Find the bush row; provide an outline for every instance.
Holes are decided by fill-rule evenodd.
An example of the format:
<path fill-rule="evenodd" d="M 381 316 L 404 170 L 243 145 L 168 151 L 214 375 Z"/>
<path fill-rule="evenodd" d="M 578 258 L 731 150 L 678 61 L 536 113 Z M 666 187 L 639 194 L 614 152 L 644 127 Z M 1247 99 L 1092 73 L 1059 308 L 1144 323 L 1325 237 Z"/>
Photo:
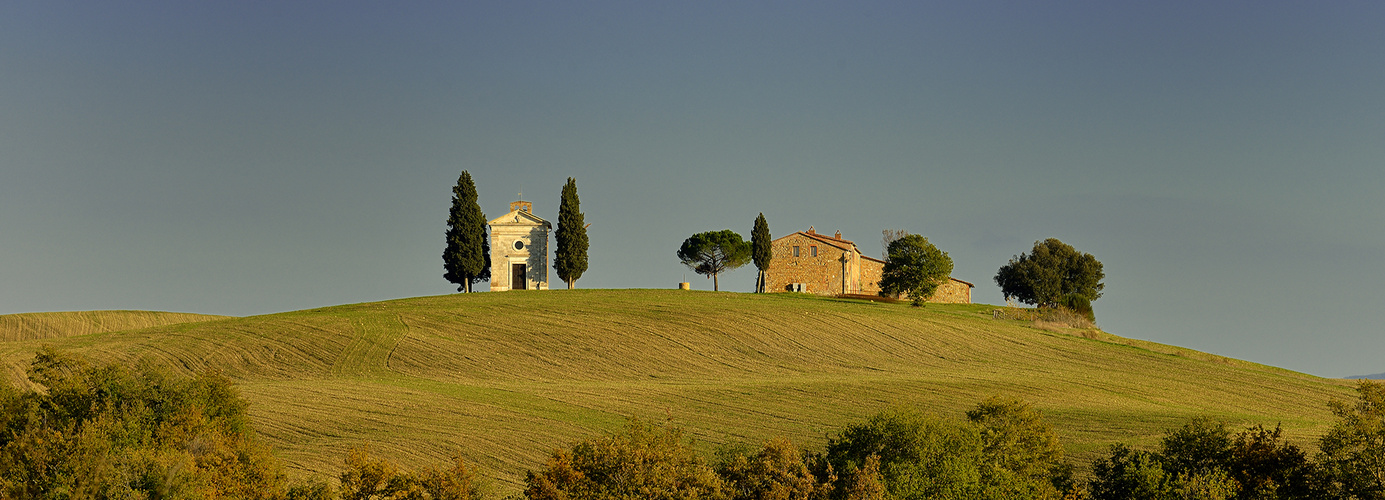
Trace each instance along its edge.
<path fill-rule="evenodd" d="M 721 446 L 710 458 L 697 452 L 693 442 L 677 427 L 631 420 L 622 432 L 589 440 L 555 451 L 541 469 L 528 472 L 523 497 L 532 500 L 639 499 L 792 499 L 815 500 L 914 499 L 1385 499 L 1385 385 L 1361 382 L 1358 401 L 1330 403 L 1339 421 L 1318 443 L 1321 451 L 1313 458 L 1283 439 L 1281 430 L 1257 426 L 1234 433 L 1223 423 L 1200 418 L 1166 434 L 1156 450 L 1139 450 L 1118 444 L 1093 464 L 1091 477 L 1077 480 L 1052 429 L 1035 409 L 1015 399 L 990 398 L 956 420 L 904 408 L 889 410 L 842 429 L 820 450 L 805 450 L 784 439 Z M 290 482 L 268 449 L 256 441 L 244 403 L 227 379 L 211 372 L 187 379 L 150 364 L 96 366 L 79 357 L 45 348 L 39 352 L 27 374 L 43 391 L 23 391 L 0 384 L 0 498 L 76 498 L 417 499 L 483 499 L 476 472 L 459 459 L 448 465 L 408 471 L 356 449 L 346 455 L 338 484 Z"/>

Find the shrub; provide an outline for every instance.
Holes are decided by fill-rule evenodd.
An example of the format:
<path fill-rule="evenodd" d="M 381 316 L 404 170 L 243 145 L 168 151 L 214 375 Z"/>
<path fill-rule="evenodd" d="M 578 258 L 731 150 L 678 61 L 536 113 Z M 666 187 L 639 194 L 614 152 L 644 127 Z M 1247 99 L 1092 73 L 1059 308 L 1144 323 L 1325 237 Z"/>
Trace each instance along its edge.
<path fill-rule="evenodd" d="M 1032 497 L 1055 497 L 1059 489 L 1070 489 L 1071 468 L 1063 460 L 1063 450 L 1055 434 L 1037 410 L 1020 400 L 1011 398 L 991 397 L 967 413 L 968 420 L 980 428 L 986 467 L 993 471 L 982 476 L 995 477 L 1013 476 L 1018 480 L 1008 482 L 1027 489 L 1022 495 Z"/>
<path fill-rule="evenodd" d="M 1231 465 L 1231 436 L 1224 423 L 1204 417 L 1196 417 L 1177 430 L 1167 432 L 1161 442 L 1161 456 L 1168 470 L 1181 473 L 1192 472 L 1201 472 L 1219 469 L 1229 469 Z"/>
<path fill-rule="evenodd" d="M 1338 401 L 1330 402 L 1331 409 L 1338 419 L 1329 432 L 1320 438 L 1319 445 L 1321 452 L 1318 458 L 1329 493 L 1337 498 L 1385 499 L 1385 384 L 1363 380 L 1357 385 L 1358 399 L 1354 404 Z"/>
<path fill-rule="evenodd" d="M 1231 436 L 1224 423 L 1200 417 L 1191 420 L 1181 428 L 1167 432 L 1157 453 L 1132 450 L 1121 445 L 1114 446 L 1110 457 L 1094 463 L 1091 488 L 1094 499 L 1157 498 L 1313 499 L 1326 497 L 1317 485 L 1313 467 L 1298 448 L 1281 440 L 1281 429 L 1270 431 L 1258 425 Z"/>
<path fill-rule="evenodd" d="M 1157 499 L 1167 498 L 1170 494 L 1169 478 L 1158 456 L 1150 452 L 1134 450 L 1118 443 L 1112 446 L 1109 458 L 1099 459 L 1093 463 L 1093 478 L 1090 484 L 1091 499 L 1096 500 Z"/>
<path fill-rule="evenodd" d="M 450 468 L 427 467 L 413 472 L 402 471 L 391 462 L 371 458 L 365 449 L 351 449 L 345 460 L 345 467 L 339 477 L 341 485 L 340 498 L 344 500 L 404 499 L 465 500 L 478 500 L 482 498 L 476 477 L 461 458 L 456 458 Z"/>
<path fill-rule="evenodd" d="M 947 420 L 908 409 L 889 410 L 872 417 L 862 424 L 850 425 L 828 443 L 827 458 L 837 470 L 865 469 L 872 456 L 877 457 L 885 488 L 892 497 L 903 499 L 943 498 L 995 499 L 1052 498 L 1059 494 L 1049 481 L 1051 473 L 1065 471 L 1058 463 L 1061 453 L 1051 447 L 1057 445 L 1045 423 L 1022 402 L 992 398 L 970 413 L 971 423 Z"/>
<path fill-rule="evenodd" d="M 623 433 L 581 442 L 566 450 L 555 451 L 541 472 L 528 471 L 524 494 L 527 498 L 548 500 L 598 498 L 695 499 L 718 499 L 726 497 L 725 485 L 722 480 L 693 449 L 691 443 L 685 439 L 681 430 L 673 427 L 660 427 L 631 419 Z"/>
<path fill-rule="evenodd" d="M 880 471 L 880 459 L 878 455 L 869 455 L 862 466 L 854 470 L 847 476 L 841 490 L 843 500 L 884 500 L 886 496 L 886 490 L 883 477 Z"/>
<path fill-rule="evenodd" d="M 827 448 L 827 458 L 837 470 L 852 470 L 863 467 L 870 456 L 878 457 L 885 488 L 891 496 L 901 499 L 974 496 L 980 486 L 981 439 L 975 428 L 921 413 L 913 409 L 902 408 L 879 413 L 861 424 L 849 425 L 836 438 L 830 439 Z"/>
<path fill-rule="evenodd" d="M 1063 296 L 1059 303 L 1060 307 L 1074 313 L 1084 317 L 1089 321 L 1094 322 L 1095 318 L 1094 311 L 1089 298 L 1083 295 L 1074 293 L 1071 293 Z"/>
<path fill-rule="evenodd" d="M 0 391 L 0 479 L 0 498 L 68 497 L 141 497 L 274 498 L 286 493 L 282 468 L 254 438 L 244 403 L 225 377 L 209 372 L 190 378 L 177 377 L 146 362 L 131 369 L 116 364 L 94 365 L 81 357 L 44 347 L 37 354 L 28 371 L 29 379 L 45 388 L 44 392 L 24 392 L 8 387 Z"/>
<path fill-rule="evenodd" d="M 803 455 L 790 441 L 780 438 L 769 441 L 755 454 L 738 454 L 716 471 L 727 484 L 729 498 L 737 500 L 768 500 L 772 499 L 793 500 L 825 499 L 832 491 L 832 482 L 836 479 L 835 475 L 830 475 L 820 482 L 805 463 Z"/>

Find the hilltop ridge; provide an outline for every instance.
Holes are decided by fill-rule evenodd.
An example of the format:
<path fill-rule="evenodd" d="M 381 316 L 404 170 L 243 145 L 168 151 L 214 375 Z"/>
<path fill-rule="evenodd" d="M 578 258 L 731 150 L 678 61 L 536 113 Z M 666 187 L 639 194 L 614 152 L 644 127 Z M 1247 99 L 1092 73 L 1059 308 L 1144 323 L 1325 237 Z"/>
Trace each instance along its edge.
<path fill-rule="evenodd" d="M 628 416 L 672 420 L 707 445 L 784 436 L 807 446 L 821 445 L 827 434 L 886 407 L 905 405 L 954 416 L 990 395 L 1019 396 L 1043 411 L 1077 462 L 1086 462 L 1113 442 L 1148 443 L 1193 415 L 1208 415 L 1235 423 L 1282 423 L 1289 436 L 1306 443 L 1329 426 L 1328 399 L 1352 397 L 1348 383 L 1094 331 L 1050 331 L 1020 321 L 992 319 L 992 305 L 931 304 L 924 308 L 795 294 L 748 294 L 659 290 L 557 290 L 434 296 L 45 339 L 0 341 L 0 356 L 11 384 L 19 381 L 36 348 L 48 343 L 99 359 L 155 361 L 189 373 L 214 368 L 231 377 L 250 402 L 257 429 L 298 474 L 332 476 L 349 446 L 370 446 L 373 453 L 411 466 L 438 461 L 455 452 L 478 464 L 504 488 L 517 489 L 524 470 L 538 467 L 552 449 L 620 426 Z"/>

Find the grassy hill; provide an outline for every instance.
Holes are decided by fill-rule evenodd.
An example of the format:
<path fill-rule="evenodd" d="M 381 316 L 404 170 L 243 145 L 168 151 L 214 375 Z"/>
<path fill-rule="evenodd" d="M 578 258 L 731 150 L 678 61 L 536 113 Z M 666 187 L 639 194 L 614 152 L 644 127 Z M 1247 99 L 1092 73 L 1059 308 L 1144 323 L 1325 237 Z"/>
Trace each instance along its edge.
<path fill-rule="evenodd" d="M 222 319 L 227 317 L 184 313 L 141 311 L 88 311 L 84 312 L 55 312 L 0 315 L 0 341 L 30 340 L 54 338 L 147 328 L 174 324 Z"/>
<path fill-rule="evenodd" d="M 710 447 L 719 443 L 785 436 L 807 447 L 818 447 L 840 427 L 894 405 L 913 405 L 954 417 L 990 395 L 1015 395 L 1043 410 L 1076 461 L 1087 462 L 1115 442 L 1148 444 L 1194 415 L 1210 415 L 1236 422 L 1282 424 L 1290 436 L 1306 444 L 1332 421 L 1326 402 L 1353 396 L 1348 383 L 1097 332 L 1050 331 L 1025 322 L 992 319 L 990 305 L 930 305 L 926 308 L 786 294 L 762 295 L 664 290 L 556 290 L 441 296 L 342 306 L 270 315 L 173 324 L 57 338 L 0 342 L 0 362 L 14 383 L 38 347 L 46 342 L 99 359 L 151 360 L 190 372 L 214 367 L 231 376 L 251 403 L 258 429 L 297 474 L 334 476 L 346 449 L 367 444 L 373 453 L 413 467 L 459 453 L 483 467 L 503 490 L 518 489 L 524 470 L 539 467 L 553 449 L 621 426 L 628 416 L 674 421 Z"/>

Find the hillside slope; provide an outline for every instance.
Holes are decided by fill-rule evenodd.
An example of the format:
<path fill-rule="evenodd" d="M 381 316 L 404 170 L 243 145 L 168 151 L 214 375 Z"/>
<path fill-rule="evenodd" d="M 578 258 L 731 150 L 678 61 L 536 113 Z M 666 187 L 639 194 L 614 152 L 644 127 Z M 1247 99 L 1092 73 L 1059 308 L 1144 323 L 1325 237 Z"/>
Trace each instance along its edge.
<path fill-rule="evenodd" d="M 85 311 L 81 312 L 53 312 L 0 315 L 0 342 L 20 340 L 35 340 L 156 327 L 182 323 L 208 321 L 228 318 L 223 316 L 147 311 Z"/>
<path fill-rule="evenodd" d="M 783 436 L 815 448 L 840 427 L 891 406 L 910 404 L 953 417 L 990 395 L 1015 395 L 1043 410 L 1076 460 L 1086 462 L 1116 441 L 1144 444 L 1193 415 L 1211 415 L 1235 422 L 1282 423 L 1291 436 L 1303 442 L 1321 433 L 1332 420 L 1325 403 L 1352 395 L 1346 383 L 1165 346 L 1098 334 L 1099 340 L 1034 328 L 1027 323 L 991 319 L 989 305 L 930 305 L 926 308 L 785 294 L 762 295 L 664 290 L 558 290 L 437 296 L 45 340 L 0 343 L 0 359 L 11 379 L 17 378 L 39 344 L 50 343 L 100 359 L 150 359 L 186 371 L 216 368 L 234 378 L 251 403 L 257 427 L 296 472 L 334 476 L 347 447 L 368 445 L 373 453 L 414 466 L 460 452 L 511 491 L 519 486 L 524 470 L 539 467 L 552 449 L 620 426 L 628 416 L 671 421 L 688 429 L 706 445 Z"/>

